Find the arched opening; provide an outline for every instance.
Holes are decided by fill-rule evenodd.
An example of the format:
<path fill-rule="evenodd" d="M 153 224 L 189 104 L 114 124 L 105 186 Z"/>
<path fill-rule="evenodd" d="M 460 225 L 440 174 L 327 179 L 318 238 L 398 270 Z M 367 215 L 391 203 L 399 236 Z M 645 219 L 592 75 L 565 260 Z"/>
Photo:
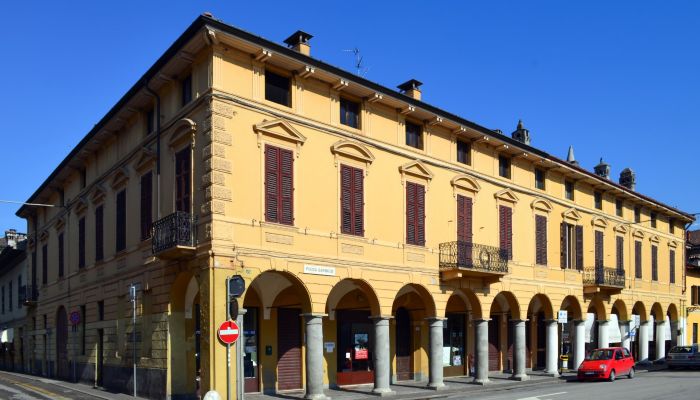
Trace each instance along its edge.
<path fill-rule="evenodd" d="M 475 334 L 472 320 L 481 318 L 480 305 L 473 292 L 459 289 L 455 291 L 448 300 L 445 311 L 443 346 L 449 349 L 449 356 L 443 355 L 443 376 L 466 376 L 474 374 L 475 344 Z"/>
<path fill-rule="evenodd" d="M 169 326 L 170 390 L 172 395 L 197 396 L 200 391 L 200 383 L 199 374 L 201 370 L 200 348 L 201 344 L 201 311 L 199 297 L 199 284 L 195 276 L 188 272 L 179 274 L 171 288 Z"/>
<path fill-rule="evenodd" d="M 428 317 L 435 316 L 435 306 L 431 294 L 423 287 L 416 284 L 407 284 L 399 290 L 393 302 L 392 311 L 394 318 L 394 361 L 395 365 L 393 381 L 400 381 L 417 379 L 422 380 L 423 376 L 427 376 L 428 360 L 428 332 L 424 320 Z"/>
<path fill-rule="evenodd" d="M 641 323 L 646 322 L 649 318 L 645 305 L 640 301 L 636 301 L 632 309 L 632 312 L 630 330 L 632 334 L 631 339 L 632 355 L 636 361 L 646 361 L 641 359 L 641 336 L 640 338 Z"/>
<path fill-rule="evenodd" d="M 513 347 L 514 343 L 513 326 L 513 321 L 520 318 L 519 306 L 515 297 L 511 292 L 500 292 L 494 299 L 490 308 L 490 319 L 488 328 L 489 356 L 489 371 L 505 371 L 512 372 L 514 364 L 513 361 Z"/>
<path fill-rule="evenodd" d="M 650 312 L 651 327 L 649 349 L 649 360 L 657 360 L 664 357 L 666 329 L 665 323 L 666 319 L 666 315 L 661 305 L 656 301 L 652 306 Z"/>
<path fill-rule="evenodd" d="M 244 317 L 245 344 L 244 364 L 245 392 L 272 392 L 299 389 L 303 389 L 303 329 L 302 314 L 311 312 L 311 303 L 309 294 L 304 284 L 293 274 L 277 271 L 266 271 L 254 278 L 248 287 L 243 299 L 243 306 L 247 311 Z"/>
<path fill-rule="evenodd" d="M 57 377 L 60 379 L 69 380 L 69 364 L 67 350 L 68 328 L 67 315 L 64 307 L 60 306 L 57 311 L 56 318 L 56 369 Z"/>
<path fill-rule="evenodd" d="M 601 331 L 600 324 L 608 320 L 607 314 L 604 306 L 600 298 L 596 297 L 593 297 L 590 302 L 587 311 L 587 316 L 585 326 L 587 338 L 585 348 L 586 353 L 588 353 L 596 348 L 605 346 L 608 341 L 608 337 L 601 337 Z M 603 330 L 603 335 L 607 335 L 607 330 Z"/>
<path fill-rule="evenodd" d="M 370 383 L 374 382 L 373 350 L 375 345 L 375 331 L 371 317 L 380 315 L 378 299 L 374 291 L 368 283 L 362 280 L 354 279 L 344 279 L 337 283 L 329 294 L 326 306 L 326 311 L 329 317 L 326 327 L 325 339 L 336 343 L 337 351 L 326 356 L 328 367 L 330 383 L 339 386 Z"/>
<path fill-rule="evenodd" d="M 678 310 L 675 304 L 671 303 L 668 308 L 666 314 L 666 322 L 668 327 L 670 331 L 666 341 L 666 355 L 672 346 L 681 345 L 684 343 L 679 343 L 680 331 L 678 312 Z"/>
<path fill-rule="evenodd" d="M 580 321 L 583 319 L 583 315 L 580 303 L 576 297 L 569 295 L 564 298 L 560 307 L 560 310 L 567 311 L 567 323 L 561 324 L 561 343 L 560 354 L 568 355 L 568 363 L 567 368 L 572 369 L 576 369 L 579 365 L 575 365 L 574 348 L 574 342 L 577 340 L 585 340 L 585 334 L 583 338 L 576 338 L 575 321 Z"/>
<path fill-rule="evenodd" d="M 547 296 L 543 294 L 536 294 L 530 301 L 528 306 L 526 328 L 526 367 L 534 369 L 541 370 L 546 367 L 546 332 L 547 322 L 554 318 L 553 308 L 551 302 Z"/>
<path fill-rule="evenodd" d="M 623 300 L 619 299 L 613 303 L 610 314 L 609 325 L 609 342 L 610 346 L 622 346 L 623 339 L 623 331 L 621 328 L 621 324 L 629 320 L 627 308 Z"/>

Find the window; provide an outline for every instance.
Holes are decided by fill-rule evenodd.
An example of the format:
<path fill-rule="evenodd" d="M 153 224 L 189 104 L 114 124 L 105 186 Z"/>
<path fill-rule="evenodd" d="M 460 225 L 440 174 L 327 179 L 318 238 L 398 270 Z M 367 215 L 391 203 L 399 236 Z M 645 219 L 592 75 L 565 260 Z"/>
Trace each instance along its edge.
<path fill-rule="evenodd" d="M 18 275 L 17 282 L 17 307 L 18 309 L 22 307 L 23 298 L 22 297 L 22 290 L 23 292 L 22 286 L 22 282 L 21 275 Z M 26 287 L 24 290 L 26 291 Z"/>
<path fill-rule="evenodd" d="M 187 105 L 192 99 L 192 76 L 193 75 L 189 74 L 181 80 L 181 106 Z"/>
<path fill-rule="evenodd" d="M 619 217 L 623 217 L 623 201 L 620 199 L 616 199 L 615 203 L 616 205 L 616 215 Z"/>
<path fill-rule="evenodd" d="M 10 313 L 13 309 L 13 283 L 14 282 L 10 281 L 8 283 L 8 310 Z"/>
<path fill-rule="evenodd" d="M 85 239 L 86 241 L 85 233 L 86 235 L 85 228 L 85 217 L 79 218 L 78 227 L 78 268 L 84 268 L 86 263 L 85 260 Z"/>
<path fill-rule="evenodd" d="M 459 242 L 468 243 L 472 243 L 472 208 L 473 202 L 472 198 L 460 195 L 457 195 L 457 237 Z M 470 253 L 467 257 L 471 257 Z"/>
<path fill-rule="evenodd" d="M 363 183 L 364 174 L 362 169 L 352 167 L 345 165 L 341 165 L 341 232 L 345 234 L 363 236 L 364 232 L 364 227 L 363 208 L 364 202 Z"/>
<path fill-rule="evenodd" d="M 693 338 L 692 336 L 693 340 L 692 343 L 698 343 L 698 323 L 693 323 L 693 333 L 692 331 Z"/>
<path fill-rule="evenodd" d="M 97 302 L 98 314 L 98 319 L 99 321 L 103 321 L 104 319 L 104 302 L 105 301 L 101 300 Z"/>
<path fill-rule="evenodd" d="M 653 212 L 651 212 L 650 217 L 650 221 L 652 229 L 657 227 L 657 214 Z"/>
<path fill-rule="evenodd" d="M 669 272 L 670 274 L 669 279 L 669 283 L 674 284 L 675 282 L 675 250 L 670 250 L 669 255 Z"/>
<path fill-rule="evenodd" d="M 48 283 L 48 248 L 45 244 L 42 248 L 42 284 L 45 285 Z"/>
<path fill-rule="evenodd" d="M 265 217 L 266 221 L 289 225 L 293 225 L 294 221 L 293 214 L 293 151 L 276 147 L 269 145 L 265 145 Z"/>
<path fill-rule="evenodd" d="M 640 279 L 642 278 L 642 242 L 640 241 L 635 241 L 635 278 Z"/>
<path fill-rule="evenodd" d="M 621 236 L 616 236 L 616 266 L 618 275 L 624 274 L 624 238 Z"/>
<path fill-rule="evenodd" d="M 641 210 L 639 206 L 635 206 L 634 209 L 634 219 L 635 223 L 639 223 L 641 220 Z"/>
<path fill-rule="evenodd" d="M 148 135 L 154 132 L 155 128 L 155 110 L 156 109 L 152 108 L 146 112 L 146 135 Z"/>
<path fill-rule="evenodd" d="M 602 210 L 602 193 L 598 191 L 595 191 L 594 194 L 594 205 L 596 209 Z"/>
<path fill-rule="evenodd" d="M 499 245 L 502 257 L 508 260 L 512 260 L 512 209 L 509 207 L 501 205 L 499 208 Z"/>
<path fill-rule="evenodd" d="M 65 268 L 64 259 L 64 235 L 65 234 L 61 233 L 58 236 L 58 277 L 61 278 L 64 276 L 64 266 Z"/>
<path fill-rule="evenodd" d="M 416 124 L 406 121 L 405 125 L 406 133 L 406 145 L 419 149 L 423 150 L 423 145 L 422 128 L 420 125 Z"/>
<path fill-rule="evenodd" d="M 152 174 L 150 171 L 141 177 L 140 194 L 140 225 L 141 241 L 145 240 L 149 238 L 151 234 L 152 214 Z"/>
<path fill-rule="evenodd" d="M 536 260 L 536 264 L 541 265 L 547 265 L 547 217 L 542 215 L 535 215 L 535 224 Z"/>
<path fill-rule="evenodd" d="M 340 123 L 355 128 L 359 128 L 359 103 L 344 98 L 340 98 Z"/>
<path fill-rule="evenodd" d="M 290 90 L 291 84 L 290 78 L 272 72 L 266 69 L 265 74 L 265 99 L 269 101 L 289 107 L 291 106 Z"/>
<path fill-rule="evenodd" d="M 669 233 L 674 234 L 675 232 L 675 223 L 676 223 L 674 219 L 669 219 L 668 224 L 669 222 Z"/>
<path fill-rule="evenodd" d="M 117 193 L 116 200 L 116 224 L 115 251 L 118 252 L 124 250 L 126 247 L 126 190 L 124 189 Z"/>
<path fill-rule="evenodd" d="M 561 249 L 561 267 L 567 269 L 571 269 L 575 268 L 580 270 L 583 269 L 583 226 L 577 226 L 564 222 L 561 225 L 560 247 Z"/>
<path fill-rule="evenodd" d="M 595 246 L 594 250 L 595 250 L 594 254 L 595 258 L 595 268 L 602 268 L 604 265 L 604 235 L 602 231 L 595 231 Z"/>
<path fill-rule="evenodd" d="M 500 155 L 499 156 L 499 176 L 509 179 L 511 178 L 511 160 L 507 157 Z"/>
<path fill-rule="evenodd" d="M 651 248 L 651 259 L 652 277 L 652 281 L 658 281 L 658 249 L 656 245 L 652 245 Z"/>
<path fill-rule="evenodd" d="M 425 242 L 425 193 L 424 186 L 411 182 L 407 182 L 406 187 L 406 242 L 413 245 L 424 246 Z"/>
<path fill-rule="evenodd" d="M 545 184 L 546 174 L 544 170 L 537 168 L 535 170 L 535 187 L 536 189 L 545 190 Z"/>
<path fill-rule="evenodd" d="M 700 292 L 700 287 L 698 286 L 691 286 L 691 305 L 699 305 L 700 303 L 700 296 L 698 296 Z"/>
<path fill-rule="evenodd" d="M 457 162 L 469 165 L 471 164 L 470 155 L 470 145 L 467 141 L 457 140 Z"/>
<path fill-rule="evenodd" d="M 565 198 L 569 200 L 574 200 L 574 182 L 572 181 L 566 180 L 564 184 L 565 188 Z"/>
<path fill-rule="evenodd" d="M 191 183 L 191 147 L 188 146 L 176 153 L 175 162 L 175 170 L 176 190 L 175 207 L 176 211 L 180 211 L 190 213 Z"/>
<path fill-rule="evenodd" d="M 103 260 L 104 256 L 104 229 L 103 225 L 104 215 L 104 210 L 103 205 L 98 205 L 95 210 L 95 261 L 99 261 Z"/>

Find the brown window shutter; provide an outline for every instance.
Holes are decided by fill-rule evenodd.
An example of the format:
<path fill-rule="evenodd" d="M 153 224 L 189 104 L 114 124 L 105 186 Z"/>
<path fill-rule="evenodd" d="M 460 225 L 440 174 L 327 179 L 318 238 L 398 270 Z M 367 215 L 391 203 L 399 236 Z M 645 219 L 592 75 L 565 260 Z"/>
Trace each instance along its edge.
<path fill-rule="evenodd" d="M 560 225 L 560 252 L 561 258 L 560 262 L 561 268 L 567 268 L 567 261 L 569 257 L 567 245 L 568 244 L 567 235 L 567 228 L 568 224 L 563 221 Z"/>
<path fill-rule="evenodd" d="M 141 240 L 145 240 L 150 237 L 150 233 L 152 221 L 152 174 L 150 171 L 141 177 L 140 210 L 140 222 Z"/>
<path fill-rule="evenodd" d="M 102 204 L 95 209 L 95 260 L 98 261 L 102 260 L 104 256 L 104 209 Z"/>
<path fill-rule="evenodd" d="M 416 204 L 415 195 L 416 191 L 415 184 L 407 181 L 406 190 L 406 242 L 410 244 L 416 244 L 416 229 L 415 202 Z"/>
<path fill-rule="evenodd" d="M 345 165 L 341 165 L 341 232 L 345 234 L 353 234 L 352 225 L 352 206 L 351 202 L 352 196 L 352 182 L 353 178 L 352 173 L 352 168 Z"/>
<path fill-rule="evenodd" d="M 547 235 L 546 231 L 547 219 L 545 216 L 540 215 L 536 215 L 535 220 L 536 230 L 535 234 L 536 242 L 536 264 L 543 265 L 547 265 Z"/>
<path fill-rule="evenodd" d="M 595 267 L 604 267 L 604 237 L 602 231 L 595 231 Z"/>
<path fill-rule="evenodd" d="M 122 189 L 117 195 L 116 202 L 116 227 L 115 250 L 118 251 L 124 250 L 126 247 L 126 189 Z"/>
<path fill-rule="evenodd" d="M 583 269 L 583 226 L 577 225 L 575 229 L 576 255 L 576 267 L 579 271 Z"/>
<path fill-rule="evenodd" d="M 505 256 L 508 260 L 512 260 L 512 208 L 504 206 L 499 206 L 499 212 L 500 240 L 500 246 L 501 250 L 505 252 Z"/>
<path fill-rule="evenodd" d="M 692 286 L 691 289 L 691 305 L 697 305 L 698 303 L 698 286 Z"/>
<path fill-rule="evenodd" d="M 642 245 L 641 241 L 635 241 L 635 277 L 641 279 L 642 277 L 642 260 L 641 262 L 642 254 Z"/>
<path fill-rule="evenodd" d="M 675 283 L 675 250 L 670 250 L 669 255 L 669 273 L 670 271 L 669 282 L 671 283 Z"/>
<path fill-rule="evenodd" d="M 618 274 L 624 273 L 624 238 L 621 236 L 616 236 L 616 262 L 617 270 Z"/>
<path fill-rule="evenodd" d="M 280 223 L 289 225 L 293 225 L 294 221 L 293 212 L 293 155 L 292 150 L 280 149 L 280 182 L 279 186 L 280 190 L 279 194 L 280 204 L 280 208 L 279 212 L 280 218 Z"/>
<path fill-rule="evenodd" d="M 358 168 L 352 168 L 353 176 L 353 219 L 354 225 L 353 234 L 360 236 L 364 236 L 364 171 Z"/>
<path fill-rule="evenodd" d="M 457 233 L 458 241 L 469 243 L 472 241 L 472 199 L 465 196 L 457 195 Z"/>
<path fill-rule="evenodd" d="M 78 242 L 78 267 L 81 268 L 85 267 L 85 241 L 86 237 L 85 233 L 85 216 L 79 219 L 78 230 L 79 235 Z"/>
<path fill-rule="evenodd" d="M 425 245 L 425 193 L 424 186 L 420 185 L 416 185 L 416 237 L 416 241 L 418 245 L 423 246 Z"/>
<path fill-rule="evenodd" d="M 278 212 L 279 204 L 279 150 L 281 149 L 266 144 L 265 149 L 265 219 L 269 222 L 279 222 L 279 216 Z"/>
<path fill-rule="evenodd" d="M 658 281 L 658 253 L 657 246 L 652 244 L 651 248 L 651 252 L 652 274 L 652 281 Z"/>
<path fill-rule="evenodd" d="M 191 171 L 191 150 L 190 146 L 188 146 L 176 153 L 176 210 L 190 213 L 190 203 L 191 189 L 190 185 Z"/>

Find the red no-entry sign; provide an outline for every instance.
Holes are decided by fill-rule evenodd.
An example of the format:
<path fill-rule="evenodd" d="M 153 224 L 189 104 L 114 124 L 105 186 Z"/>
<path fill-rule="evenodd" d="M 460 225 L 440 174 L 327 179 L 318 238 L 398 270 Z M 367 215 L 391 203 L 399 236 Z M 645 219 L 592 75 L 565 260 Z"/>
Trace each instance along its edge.
<path fill-rule="evenodd" d="M 224 321 L 220 326 L 218 330 L 218 335 L 220 340 L 225 344 L 234 344 L 239 337 L 240 331 L 239 326 L 233 321 Z"/>

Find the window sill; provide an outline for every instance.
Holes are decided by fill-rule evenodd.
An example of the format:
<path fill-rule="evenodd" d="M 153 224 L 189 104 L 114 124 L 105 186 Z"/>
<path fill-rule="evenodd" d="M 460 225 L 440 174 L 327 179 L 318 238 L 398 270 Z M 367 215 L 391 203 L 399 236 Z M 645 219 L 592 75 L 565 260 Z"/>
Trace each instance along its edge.
<path fill-rule="evenodd" d="M 293 225 L 289 225 L 280 223 L 264 221 L 260 221 L 260 226 L 264 228 L 271 228 L 275 229 L 288 231 L 290 232 L 299 233 L 299 228 Z"/>
<path fill-rule="evenodd" d="M 370 240 L 362 235 L 354 235 L 346 233 L 340 233 L 336 235 L 339 240 L 358 241 L 356 242 L 368 243 L 369 241 Z"/>

